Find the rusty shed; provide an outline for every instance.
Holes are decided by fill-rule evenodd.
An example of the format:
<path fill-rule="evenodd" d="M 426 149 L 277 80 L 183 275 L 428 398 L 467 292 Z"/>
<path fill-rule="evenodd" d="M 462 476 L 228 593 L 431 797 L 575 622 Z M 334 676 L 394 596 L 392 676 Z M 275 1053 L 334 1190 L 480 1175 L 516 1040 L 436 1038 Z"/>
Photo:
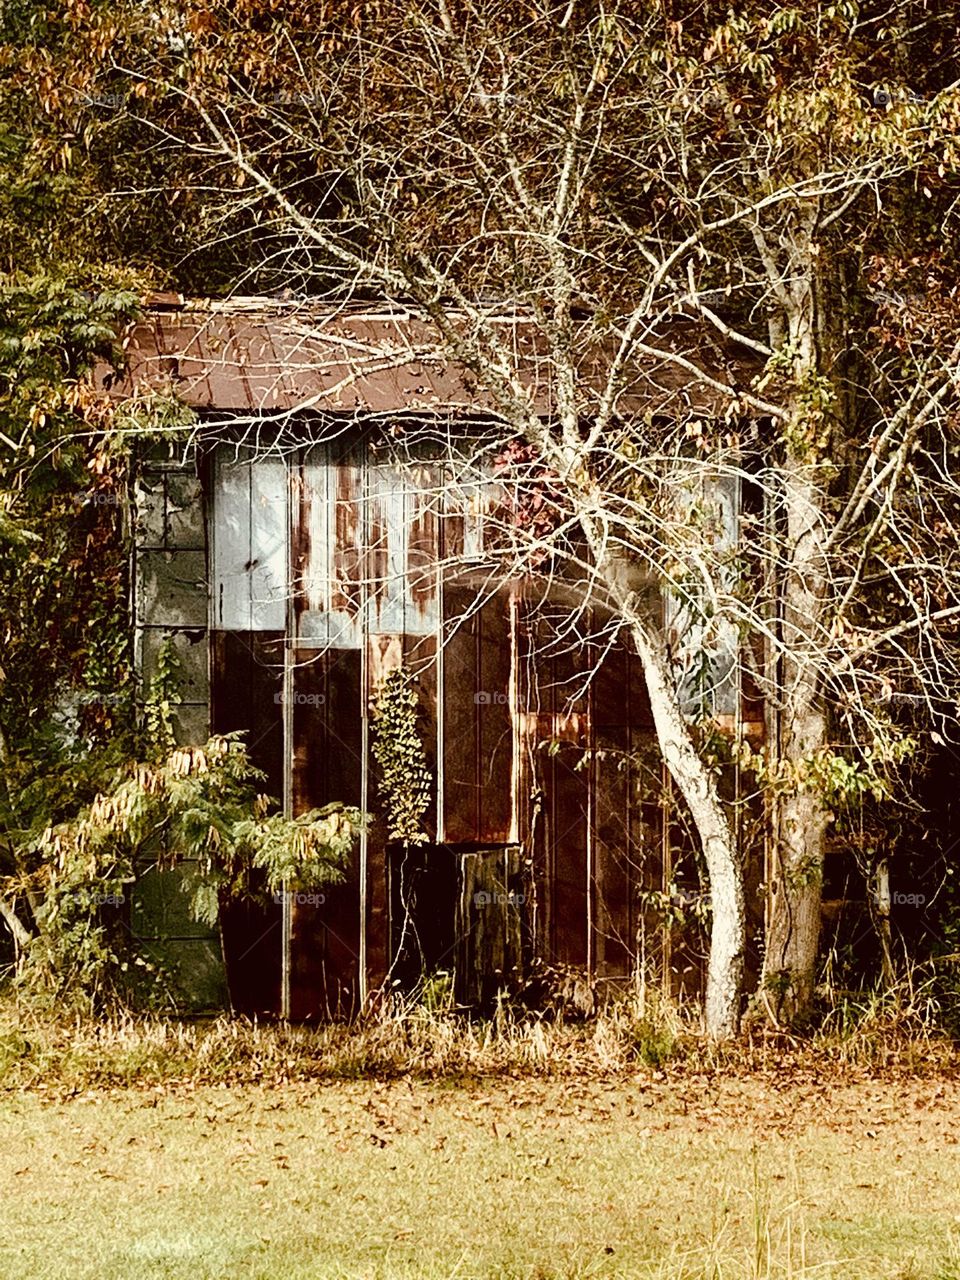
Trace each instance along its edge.
<path fill-rule="evenodd" d="M 176 971 L 192 1003 L 209 1006 L 226 998 L 239 1010 L 309 1019 L 350 1016 L 390 985 L 408 987 L 435 971 L 451 973 L 459 1001 L 482 1006 L 503 986 L 523 990 L 546 972 L 582 975 L 591 987 L 625 980 L 650 965 L 675 987 L 697 988 L 702 958 L 696 940 L 668 927 L 654 905 L 688 877 L 690 894 L 699 892 L 692 861 L 678 866 L 679 836 L 654 742 L 642 673 L 628 645 L 585 627 L 561 644 L 542 597 L 533 605 L 523 577 L 490 574 L 483 489 L 425 451 L 399 462 L 383 444 L 400 419 L 465 424 L 493 410 L 465 372 L 438 356 L 427 327 L 394 308 L 302 310 L 260 300 L 195 305 L 160 297 L 127 334 L 128 370 L 120 391 L 170 389 L 199 415 L 195 449 L 145 457 L 138 480 L 134 578 L 137 651 L 148 680 L 164 639 L 182 657 L 182 740 L 203 741 L 209 732 L 245 731 L 253 760 L 268 775 L 270 791 L 294 814 L 337 800 L 378 813 L 377 783 L 371 757 L 370 702 L 381 678 L 401 664 L 417 677 L 422 737 L 433 780 L 428 844 L 405 852 L 390 845 L 378 819 L 360 842 L 346 880 L 314 901 L 291 894 L 267 908 L 235 904 L 223 910 L 224 971 L 219 942 L 191 924 L 164 876 L 145 867 L 134 902 L 134 929 Z M 638 407 L 687 395 L 675 371 L 644 368 L 629 391 Z M 732 682 L 719 710 L 762 722 L 762 709 Z M 551 407 L 531 357 L 528 376 L 545 414 Z M 507 318 L 505 329 L 523 357 L 527 335 Z M 736 523 L 736 494 L 727 515 Z"/>

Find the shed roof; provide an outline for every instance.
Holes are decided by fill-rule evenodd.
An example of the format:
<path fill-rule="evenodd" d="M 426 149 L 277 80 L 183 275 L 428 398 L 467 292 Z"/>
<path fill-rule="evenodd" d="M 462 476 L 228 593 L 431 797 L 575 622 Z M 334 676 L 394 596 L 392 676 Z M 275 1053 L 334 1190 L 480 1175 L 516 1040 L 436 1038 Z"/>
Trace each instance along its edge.
<path fill-rule="evenodd" d="M 147 298 L 144 313 L 123 336 L 128 362 L 126 372 L 113 388 L 117 395 L 165 388 L 194 409 L 263 414 L 304 411 L 368 414 L 412 413 L 496 413 L 496 402 L 471 371 L 444 352 L 433 327 L 404 308 L 390 305 L 317 305 L 262 298 L 235 298 L 227 301 L 191 300 L 168 293 Z M 710 413 L 729 403 L 729 397 L 697 380 L 671 359 L 645 356 L 632 362 L 617 404 L 621 413 L 657 411 Z M 549 414 L 553 408 L 553 388 L 541 330 L 528 318 L 508 312 L 490 316 L 539 412 Z M 691 359 L 717 382 L 732 386 L 748 365 L 741 352 L 707 354 L 694 324 L 681 318 L 657 333 L 657 347 Z M 600 388 L 608 353 L 597 345 L 580 362 L 582 380 Z"/>

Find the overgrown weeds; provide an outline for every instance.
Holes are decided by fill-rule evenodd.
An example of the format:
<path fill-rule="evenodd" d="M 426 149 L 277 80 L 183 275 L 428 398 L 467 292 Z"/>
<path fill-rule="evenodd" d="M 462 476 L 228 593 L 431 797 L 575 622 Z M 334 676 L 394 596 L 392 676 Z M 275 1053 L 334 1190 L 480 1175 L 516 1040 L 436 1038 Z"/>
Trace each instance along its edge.
<path fill-rule="evenodd" d="M 78 1089 L 143 1083 L 282 1082 L 294 1080 L 416 1077 L 420 1078 L 614 1076 L 638 1072 L 766 1071 L 775 1068 L 815 1069 L 836 1066 L 912 1072 L 950 1069 L 958 1060 L 954 1042 L 939 1030 L 934 1011 L 921 993 L 849 998 L 834 1007 L 816 1031 L 802 1039 L 783 1032 L 755 1029 L 736 1042 L 714 1044 L 701 1033 L 697 1009 L 681 1007 L 646 989 L 609 1000 L 594 1017 L 582 1021 L 531 1013 L 502 1003 L 488 1019 L 475 1019 L 442 1000 L 398 996 L 354 1023 L 302 1026 L 225 1016 L 199 1021 L 123 1013 L 97 1020 L 77 1015 L 60 1018 L 34 1013 L 10 999 L 0 1003 L 0 1088 Z"/>

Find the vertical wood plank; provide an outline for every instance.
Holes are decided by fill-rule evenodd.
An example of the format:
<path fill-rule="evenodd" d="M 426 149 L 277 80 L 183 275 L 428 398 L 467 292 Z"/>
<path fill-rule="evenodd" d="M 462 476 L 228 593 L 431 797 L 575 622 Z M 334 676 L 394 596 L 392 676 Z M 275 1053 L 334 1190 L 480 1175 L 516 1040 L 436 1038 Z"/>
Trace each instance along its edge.
<path fill-rule="evenodd" d="M 358 650 L 330 650 L 321 654 L 307 649 L 295 651 L 293 675 L 293 813 L 299 814 L 335 801 L 359 806 L 362 786 L 361 663 Z M 355 848 L 343 882 L 322 889 L 323 902 L 293 901 L 291 949 L 291 1016 L 299 1020 L 349 1017 L 359 1009 L 360 910 L 359 851 Z"/>
<path fill-rule="evenodd" d="M 467 616 L 475 596 L 472 588 L 449 582 L 443 586 L 443 612 L 446 631 L 444 644 L 442 713 L 443 733 L 443 803 L 444 829 L 438 838 L 449 844 L 477 842 L 480 827 L 479 806 L 480 791 L 478 773 L 479 759 L 477 701 L 481 686 L 479 680 L 479 619 L 477 613 Z"/>
<path fill-rule="evenodd" d="M 285 630 L 287 606 L 288 473 L 285 461 L 278 458 L 258 459 L 250 465 L 250 555 L 247 568 L 250 603 L 251 629 L 259 631 Z"/>
<path fill-rule="evenodd" d="M 267 774 L 266 789 L 277 799 L 282 793 L 283 767 L 282 682 L 284 637 L 281 633 L 215 632 L 211 634 L 211 723 L 214 734 L 244 730 L 252 763 Z M 262 907 L 250 902 L 221 902 L 221 917 L 231 1002 L 236 1011 L 252 1016 L 265 1014 L 279 1015 L 281 970 L 281 909 L 278 903 Z"/>
<path fill-rule="evenodd" d="M 259 459 L 253 462 L 242 454 L 239 458 L 228 445 L 216 450 L 212 510 L 212 562 L 211 585 L 214 626 L 219 629 L 242 631 L 277 631 L 285 627 L 287 584 L 287 470 L 281 459 Z"/>

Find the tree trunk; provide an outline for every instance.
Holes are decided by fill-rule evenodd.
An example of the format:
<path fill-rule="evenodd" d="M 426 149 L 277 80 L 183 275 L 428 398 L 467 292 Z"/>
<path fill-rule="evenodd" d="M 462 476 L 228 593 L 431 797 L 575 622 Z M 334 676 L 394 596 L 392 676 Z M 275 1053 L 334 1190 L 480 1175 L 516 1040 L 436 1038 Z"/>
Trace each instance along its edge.
<path fill-rule="evenodd" d="M 679 704 L 662 637 L 641 622 L 634 622 L 631 631 L 644 671 L 658 742 L 664 761 L 687 804 L 701 844 L 709 876 L 712 910 L 710 946 L 705 1004 L 705 1025 L 708 1033 L 717 1039 L 733 1037 L 739 1029 L 745 943 L 745 915 L 742 870 L 733 832 L 717 792 L 716 781 L 699 756 Z"/>
<path fill-rule="evenodd" d="M 717 790 L 716 779 L 699 755 L 681 706 L 664 635 L 651 621 L 660 598 L 659 589 L 652 595 L 650 581 L 637 569 L 622 549 L 612 550 L 596 537 L 589 519 L 582 522 L 618 616 L 627 622 L 643 669 L 660 754 L 688 808 L 707 866 L 711 900 L 711 932 L 704 1010 L 705 1029 L 714 1039 L 735 1037 L 740 1026 L 746 929 L 742 864 L 733 831 Z"/>
<path fill-rule="evenodd" d="M 818 257 L 813 244 L 819 207 L 815 200 L 801 207 L 789 227 L 786 269 L 776 266 L 770 284 L 784 305 L 771 329 L 772 345 L 792 354 L 793 396 L 781 425 L 783 461 L 778 469 L 783 542 L 775 563 L 780 580 L 779 635 L 780 662 L 774 678 L 780 699 L 778 734 L 770 745 L 772 760 L 782 766 L 782 794 L 775 794 L 770 832 L 772 849 L 767 930 L 760 995 L 775 1021 L 798 1022 L 807 1016 L 812 1006 L 820 931 L 823 864 L 828 813 L 810 775 L 809 762 L 828 746 L 828 722 L 820 688 L 819 668 L 823 644 L 823 621 L 829 584 L 824 551 L 826 493 L 824 463 L 828 460 L 829 418 L 835 411 L 832 386 L 822 375 L 825 367 L 818 336 Z"/>
<path fill-rule="evenodd" d="M 31 942 L 31 934 L 23 924 L 13 907 L 0 897 L 0 916 L 12 934 L 15 946 L 15 952 L 18 963 L 22 950 Z"/>
<path fill-rule="evenodd" d="M 773 833 L 774 860 L 769 893 L 770 904 L 763 970 L 763 986 L 776 1021 L 793 1025 L 809 1016 L 813 999 L 820 932 L 826 813 L 819 797 L 802 789 L 779 799 Z M 792 740 L 785 747 L 784 756 L 792 761 L 802 760 L 808 748 L 824 744 L 825 726 L 824 716 L 808 707 L 795 716 Z"/>
<path fill-rule="evenodd" d="M 784 466 L 782 474 L 788 557 L 783 574 L 780 692 L 782 699 L 779 745 L 779 759 L 789 765 L 790 788 L 776 800 L 772 830 L 773 861 L 769 891 L 769 913 L 762 981 L 764 996 L 776 1022 L 796 1023 L 809 1015 L 813 998 L 820 931 L 822 878 L 828 813 L 809 776 L 809 761 L 828 746 L 827 718 L 820 694 L 817 666 L 820 629 L 827 583 L 822 551 L 822 490 L 815 476 L 815 464 L 794 457 Z"/>
<path fill-rule="evenodd" d="M 870 870 L 868 882 L 868 892 L 871 914 L 881 947 L 881 975 L 884 986 L 888 991 L 896 984 L 896 968 L 893 955 L 893 943 L 891 923 L 891 900 L 889 870 L 889 864 L 886 857 L 882 857 Z"/>

